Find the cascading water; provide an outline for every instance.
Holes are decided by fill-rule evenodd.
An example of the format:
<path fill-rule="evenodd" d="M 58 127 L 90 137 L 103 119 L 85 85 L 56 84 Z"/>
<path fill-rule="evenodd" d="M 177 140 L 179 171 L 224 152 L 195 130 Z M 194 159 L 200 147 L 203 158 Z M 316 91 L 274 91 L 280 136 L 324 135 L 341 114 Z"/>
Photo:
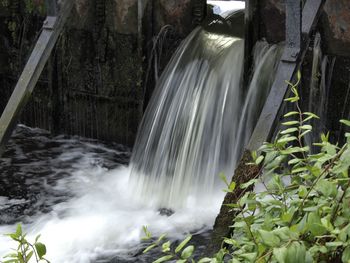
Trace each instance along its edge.
<path fill-rule="evenodd" d="M 219 172 L 231 176 L 242 149 L 249 138 L 272 83 L 277 64 L 277 59 L 280 54 L 278 46 L 270 46 L 263 42 L 259 43 L 255 50 L 255 72 L 246 99 L 242 91 L 241 81 L 243 57 L 243 40 L 237 38 L 210 33 L 198 27 L 187 39 L 178 50 L 173 59 L 163 74 L 140 127 L 140 131 L 136 143 L 137 147 L 134 151 L 131 162 L 131 185 L 136 188 L 136 197 L 149 205 L 161 207 L 176 208 L 189 204 L 207 203 L 218 190 L 215 186 Z"/>
<path fill-rule="evenodd" d="M 14 137 L 7 158 L 2 159 L 2 168 L 14 172 L 4 172 L 7 183 L 12 181 L 12 176 L 20 176 L 22 186 L 32 190 L 36 196 L 29 196 L 0 198 L 0 220 L 4 225 L 0 227 L 0 233 L 12 232 L 15 227 L 13 223 L 20 220 L 26 223 L 24 227 L 29 233 L 29 239 L 41 232 L 43 241 L 48 247 L 48 257 L 53 263 L 120 262 L 151 262 L 150 258 L 144 258 L 138 253 L 146 245 L 140 243 L 143 225 L 148 225 L 155 236 L 166 233 L 172 238 L 181 238 L 185 233 L 197 231 L 201 233 L 211 227 L 221 204 L 223 192 L 215 187 L 218 173 L 223 172 L 231 176 L 240 151 L 250 134 L 270 86 L 279 52 L 277 47 L 261 43 L 256 47 L 254 73 L 247 95 L 243 94 L 241 86 L 243 51 L 243 40 L 234 37 L 210 33 L 198 27 L 183 43 L 176 53 L 162 76 L 141 124 L 130 167 L 123 166 L 128 155 L 127 149 L 113 150 L 96 142 L 82 142 L 76 138 L 49 138 L 36 130 L 30 130 L 30 134 L 19 140 Z M 13 246 L 6 237 L 0 236 L 0 256 Z M 19 204 L 23 206 L 23 216 L 13 215 L 3 216 L 2 211 L 9 211 Z M 176 212 L 169 217 L 160 215 L 158 208 L 173 208 Z M 116 260 L 101 260 L 100 258 L 111 258 L 118 255 Z M 34 171 L 43 171 L 39 178 Z M 32 146 L 28 141 L 35 140 Z"/>
<path fill-rule="evenodd" d="M 239 111 L 243 100 L 240 87 L 243 56 L 243 40 L 236 38 L 210 33 L 200 28 L 196 28 L 180 47 L 164 72 L 142 122 L 131 162 L 132 178 L 132 187 L 136 187 L 136 197 L 144 200 L 146 204 L 176 208 L 183 206 L 185 202 L 200 201 L 208 202 L 205 197 L 211 198 L 215 178 L 219 172 L 232 173 L 234 156 L 233 150 L 235 139 L 237 135 L 234 130 L 239 121 Z M 190 199 L 199 196 L 203 198 Z"/>

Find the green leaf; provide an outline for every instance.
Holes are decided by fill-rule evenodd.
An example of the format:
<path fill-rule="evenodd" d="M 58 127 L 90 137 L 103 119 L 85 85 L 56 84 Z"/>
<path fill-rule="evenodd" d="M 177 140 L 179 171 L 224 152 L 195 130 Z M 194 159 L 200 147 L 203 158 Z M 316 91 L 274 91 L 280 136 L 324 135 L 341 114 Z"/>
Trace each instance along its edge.
<path fill-rule="evenodd" d="M 314 118 L 319 119 L 319 115 L 318 117 L 316 114 L 309 112 L 304 112 L 303 115 L 306 115 Z"/>
<path fill-rule="evenodd" d="M 246 183 L 240 185 L 241 190 L 242 189 L 245 189 L 255 184 L 258 180 L 257 179 L 253 179 L 251 180 Z"/>
<path fill-rule="evenodd" d="M 187 244 L 191 239 L 192 237 L 192 235 L 187 236 L 177 247 L 176 246 L 175 253 L 176 253 L 180 252 Z"/>
<path fill-rule="evenodd" d="M 276 142 L 278 143 L 284 143 L 298 140 L 297 137 L 293 136 L 285 136 L 287 137 L 283 137 Z"/>
<path fill-rule="evenodd" d="M 143 226 L 143 231 L 145 235 L 145 237 L 142 237 L 142 240 L 147 240 L 151 239 L 152 235 L 151 234 L 148 230 L 148 227 L 147 226 Z M 39 240 L 40 235 L 39 235 L 36 240 L 36 242 L 38 238 Z"/>
<path fill-rule="evenodd" d="M 273 255 L 277 261 L 279 263 L 285 263 L 285 259 L 287 254 L 287 249 L 286 247 L 282 247 L 280 248 L 274 248 L 273 251 Z"/>
<path fill-rule="evenodd" d="M 257 166 L 258 165 L 264 160 L 264 156 L 262 155 L 260 155 L 256 160 L 255 162 Z"/>
<path fill-rule="evenodd" d="M 300 129 L 305 130 L 312 130 L 312 126 L 310 125 L 303 125 L 299 127 Z"/>
<path fill-rule="evenodd" d="M 298 131 L 298 128 L 294 127 L 295 128 L 289 128 L 285 130 L 284 130 L 280 133 L 283 135 L 292 133 Z"/>
<path fill-rule="evenodd" d="M 257 255 L 257 253 L 255 252 L 251 253 L 246 253 L 240 254 L 240 257 L 247 260 L 249 262 L 254 263 L 256 259 Z"/>
<path fill-rule="evenodd" d="M 304 132 L 300 134 L 300 138 L 304 137 L 305 135 L 313 131 L 311 130 L 308 130 L 304 131 Z"/>
<path fill-rule="evenodd" d="M 157 246 L 157 244 L 152 244 L 146 248 L 143 252 L 145 254 L 146 253 Z"/>
<path fill-rule="evenodd" d="M 41 259 L 45 256 L 46 252 L 46 246 L 43 244 L 39 242 L 38 242 L 34 244 L 36 251 L 40 259 Z"/>
<path fill-rule="evenodd" d="M 300 81 L 302 76 L 301 77 L 301 72 L 299 69 L 297 73 L 297 78 L 298 80 L 297 85 Z"/>
<path fill-rule="evenodd" d="M 22 234 L 22 228 L 21 224 L 18 224 L 16 229 L 16 233 L 15 233 L 17 237 L 21 236 Z"/>
<path fill-rule="evenodd" d="M 290 159 L 292 160 L 288 161 L 288 165 L 293 165 L 301 162 L 303 160 L 296 158 L 294 159 Z"/>
<path fill-rule="evenodd" d="M 165 253 L 169 251 L 170 251 L 170 247 L 171 243 L 172 242 L 168 241 L 162 244 L 162 252 Z"/>
<path fill-rule="evenodd" d="M 34 251 L 31 251 L 27 254 L 26 259 L 29 263 L 30 261 L 30 260 L 33 255 Z"/>
<path fill-rule="evenodd" d="M 35 243 L 37 243 L 37 242 L 41 236 L 40 234 L 38 235 L 37 235 L 35 239 Z"/>
<path fill-rule="evenodd" d="M 236 186 L 236 183 L 233 181 L 232 181 L 229 186 L 229 189 L 231 192 L 235 190 Z"/>
<path fill-rule="evenodd" d="M 287 249 L 287 251 L 285 263 L 306 263 L 306 249 L 304 245 L 298 242 L 293 242 Z"/>
<path fill-rule="evenodd" d="M 329 181 L 325 179 L 321 179 L 316 185 L 316 187 L 315 187 L 317 191 L 321 192 L 324 196 L 329 197 L 336 197 L 337 193 L 337 188 L 336 184 Z"/>
<path fill-rule="evenodd" d="M 292 174 L 295 174 L 303 172 L 308 171 L 308 168 L 306 167 L 298 167 L 300 168 L 292 169 Z"/>
<path fill-rule="evenodd" d="M 325 243 L 326 247 L 336 247 L 343 246 L 344 243 L 342 242 L 327 242 Z"/>
<path fill-rule="evenodd" d="M 198 261 L 198 263 L 207 263 L 212 261 L 212 259 L 207 257 L 205 258 L 203 258 Z"/>
<path fill-rule="evenodd" d="M 283 116 L 285 117 L 289 117 L 295 115 L 299 115 L 299 112 L 295 111 L 291 111 L 293 112 L 288 112 L 288 113 Z"/>
<path fill-rule="evenodd" d="M 263 243 L 270 247 L 276 247 L 280 244 L 280 240 L 273 232 L 269 231 L 262 230 L 258 230 L 259 233 L 261 237 Z"/>
<path fill-rule="evenodd" d="M 344 250 L 342 254 L 342 262 L 344 263 L 348 263 L 350 260 L 350 246 L 347 246 Z"/>
<path fill-rule="evenodd" d="M 252 151 L 251 154 L 253 160 L 255 161 L 257 158 L 257 151 Z"/>
<path fill-rule="evenodd" d="M 165 262 L 173 258 L 173 255 L 166 255 L 168 256 L 164 256 L 160 258 L 153 262 L 154 263 L 158 263 Z"/>
<path fill-rule="evenodd" d="M 157 240 L 156 243 L 158 243 L 164 239 L 167 235 L 166 234 L 162 234 Z"/>
<path fill-rule="evenodd" d="M 327 231 L 327 229 L 322 225 L 321 220 L 317 212 L 311 212 L 308 217 L 307 224 L 308 230 L 315 236 L 319 236 L 324 235 Z"/>
<path fill-rule="evenodd" d="M 182 251 L 181 258 L 183 259 L 187 259 L 192 256 L 194 249 L 194 245 L 193 247 L 192 245 L 187 247 Z"/>
<path fill-rule="evenodd" d="M 303 198 L 306 197 L 308 191 L 306 187 L 303 185 L 301 185 L 298 190 L 298 193 L 299 197 Z"/>
<path fill-rule="evenodd" d="M 228 188 L 229 186 L 229 184 L 226 177 L 224 173 L 219 173 L 219 176 L 223 182 L 227 185 Z"/>
<path fill-rule="evenodd" d="M 290 126 L 299 124 L 299 122 L 297 121 L 288 121 L 290 122 L 285 122 L 281 124 L 285 126 Z"/>
<path fill-rule="evenodd" d="M 344 124 L 345 125 L 350 127 L 350 121 L 348 120 L 343 119 L 339 121 L 341 122 L 340 123 Z"/>

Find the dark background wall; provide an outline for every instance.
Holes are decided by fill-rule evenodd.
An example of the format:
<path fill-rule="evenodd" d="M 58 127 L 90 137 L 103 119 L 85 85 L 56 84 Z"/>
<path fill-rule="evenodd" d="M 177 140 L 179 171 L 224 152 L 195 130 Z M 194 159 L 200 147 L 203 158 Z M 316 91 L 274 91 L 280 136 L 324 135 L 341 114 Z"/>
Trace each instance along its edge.
<path fill-rule="evenodd" d="M 330 86 L 328 94 L 326 119 L 322 125 L 324 125 L 323 129 L 332 131 L 332 137 L 337 141 L 343 131 L 343 128 L 338 121 L 343 118 L 350 119 L 350 100 L 349 96 L 350 74 L 350 1 L 346 0 L 327 0 L 324 5 L 321 17 L 316 29 L 321 35 L 321 42 L 322 52 L 324 56 L 328 56 L 329 61 L 335 60 L 333 74 L 329 76 Z M 259 21 L 258 30 L 260 38 L 266 38 L 268 42 L 273 43 L 284 41 L 285 31 L 285 0 L 258 0 L 258 17 Z M 303 76 L 304 80 L 303 85 L 304 93 L 308 95 L 309 82 L 311 77 L 310 75 L 312 64 L 312 51 L 310 49 L 302 66 Z"/>
<path fill-rule="evenodd" d="M 47 129 L 55 133 L 73 134 L 132 145 L 146 104 L 153 90 L 155 82 L 153 68 L 149 66 L 153 63 L 153 41 L 164 26 L 169 25 L 169 30 L 162 44 L 163 52 L 158 74 L 163 70 L 172 53 L 182 40 L 193 28 L 193 9 L 196 4 L 204 5 L 202 0 L 154 0 L 142 1 L 142 5 L 136 0 L 78 0 L 68 23 L 38 84 L 28 105 L 22 115 L 21 122 L 31 126 Z M 18 0 L 8 1 L 0 0 L 0 113 L 3 110 L 39 33 L 45 14 L 41 0 L 31 0 L 32 6 L 27 6 L 24 1 Z"/>
<path fill-rule="evenodd" d="M 32 98 L 22 116 L 21 122 L 34 127 L 40 127 L 56 133 L 74 134 L 132 145 L 145 108 L 154 88 L 156 80 L 166 65 L 177 46 L 205 16 L 206 8 L 206 0 L 143 0 L 141 6 L 138 0 L 76 0 L 76 5 L 71 17 L 35 90 Z M 40 31 L 45 14 L 41 0 L 32 0 L 33 6 L 27 6 L 28 1 L 15 0 L 11 1 L 0 0 L 0 113 L 3 110 L 22 69 Z M 346 109 L 349 102 L 346 97 L 350 81 L 350 2 L 346 0 L 327 0 L 318 28 L 321 34 L 323 54 L 336 58 L 331 90 L 327 122 L 328 128 L 339 132 L 342 128 L 337 125 L 337 120 L 346 116 L 339 109 Z M 258 0 L 258 22 L 255 26 L 260 38 L 265 38 L 271 43 L 276 43 L 284 40 L 284 0 Z M 306 60 L 304 67 L 310 67 L 311 61 Z M 156 60 L 157 67 L 153 66 Z"/>

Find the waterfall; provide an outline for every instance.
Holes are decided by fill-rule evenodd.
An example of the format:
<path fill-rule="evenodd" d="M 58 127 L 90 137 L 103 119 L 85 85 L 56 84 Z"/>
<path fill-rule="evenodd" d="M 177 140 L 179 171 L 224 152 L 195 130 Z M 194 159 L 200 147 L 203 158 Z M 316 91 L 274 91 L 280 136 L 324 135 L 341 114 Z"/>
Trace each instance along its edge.
<path fill-rule="evenodd" d="M 161 76 L 140 127 L 131 161 L 131 174 L 130 185 L 134 190 L 136 198 L 151 206 L 163 207 L 175 209 L 183 206 L 206 202 L 211 199 L 214 191 L 221 191 L 217 189 L 219 174 L 224 173 L 228 178 L 232 175 L 238 158 L 244 145 L 251 133 L 273 80 L 279 54 L 277 46 L 270 46 L 264 43 L 259 43 L 255 50 L 255 72 L 246 97 L 243 93 L 241 84 L 244 47 L 244 40 L 235 37 L 215 34 L 199 27 L 193 31 L 177 50 L 169 64 Z"/>
<path fill-rule="evenodd" d="M 249 86 L 244 93 L 241 81 L 244 43 L 240 38 L 209 32 L 199 26 L 184 40 L 160 78 L 141 125 L 129 167 L 125 166 L 130 152 L 124 147 L 113 147 L 80 138 L 63 136 L 51 137 L 47 133 L 22 126 L 12 140 L 8 157 L 0 160 L 4 182 L 17 178 L 24 189 L 31 189 L 27 193 L 14 184 L 13 191 L 15 197 L 0 198 L 0 212 L 10 209 L 16 214 L 5 215 L 0 213 L 0 219 L 12 225 L 0 225 L 0 233 L 9 233 L 15 230 L 14 222 L 23 220 L 23 228 L 28 234 L 27 238 L 32 241 L 38 233 L 48 249 L 47 258 L 56 263 L 121 262 L 151 262 L 158 254 L 145 255 L 140 253 L 148 244 L 139 242 L 143 235 L 142 226 L 147 225 L 155 237 L 167 232 L 170 239 L 180 240 L 189 232 L 205 238 L 213 223 L 223 199 L 223 184 L 217 176 L 222 172 L 230 178 L 243 148 L 250 136 L 273 81 L 280 54 L 280 47 L 261 42 L 255 46 L 253 72 Z M 4 255 L 13 245 L 6 236 L 0 235 L 0 256 Z M 177 211 L 170 216 L 163 216 L 158 208 L 169 208 Z M 204 245 L 197 249 L 206 249 Z"/>

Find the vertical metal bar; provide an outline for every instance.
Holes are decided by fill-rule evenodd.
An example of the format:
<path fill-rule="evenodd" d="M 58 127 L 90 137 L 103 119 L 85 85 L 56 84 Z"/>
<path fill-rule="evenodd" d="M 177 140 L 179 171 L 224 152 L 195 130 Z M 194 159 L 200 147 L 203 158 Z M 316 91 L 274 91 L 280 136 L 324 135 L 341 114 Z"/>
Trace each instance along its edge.
<path fill-rule="evenodd" d="M 56 0 L 46 0 L 46 6 L 47 12 L 47 16 L 57 16 L 58 9 L 57 8 L 57 4 Z"/>

